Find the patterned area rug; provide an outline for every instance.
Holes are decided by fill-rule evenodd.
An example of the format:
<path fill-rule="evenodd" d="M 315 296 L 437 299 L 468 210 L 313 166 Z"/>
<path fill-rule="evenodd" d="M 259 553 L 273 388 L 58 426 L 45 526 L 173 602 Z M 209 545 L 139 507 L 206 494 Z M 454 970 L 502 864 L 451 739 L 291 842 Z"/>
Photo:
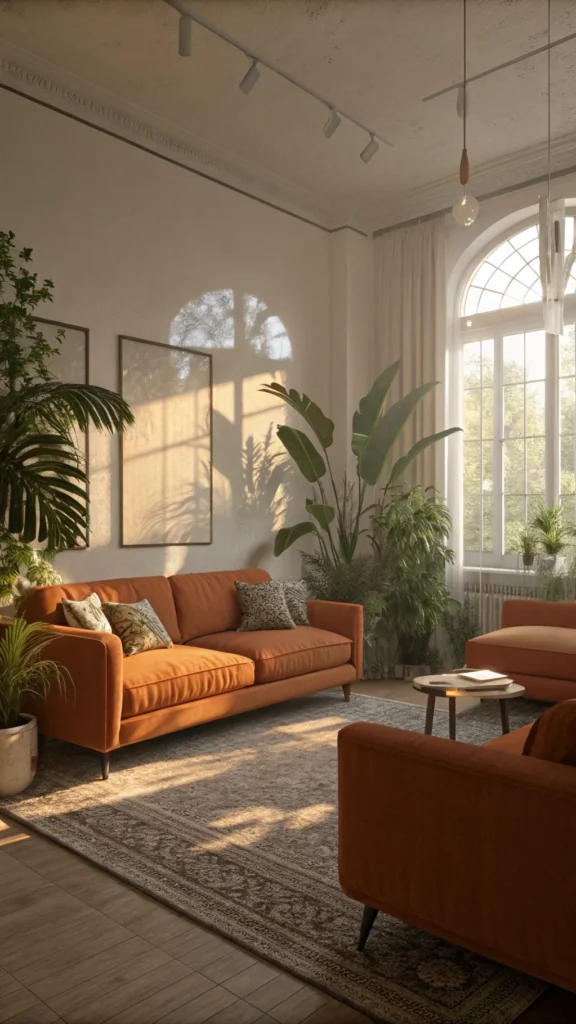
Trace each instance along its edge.
<path fill-rule="evenodd" d="M 345 705 L 340 690 L 321 693 L 115 751 L 109 782 L 98 781 L 97 755 L 59 742 L 49 743 L 35 784 L 23 796 L 4 801 L 3 808 L 21 820 L 251 950 L 347 1002 L 377 1020 L 397 1024 L 509 1024 L 545 989 L 542 983 L 380 914 L 364 955 L 355 951 L 361 908 L 341 894 L 337 879 L 336 738 L 339 728 L 351 721 L 372 721 L 423 732 L 424 708 L 358 695 Z M 457 732 L 460 739 L 479 744 L 501 732 L 497 702 L 488 702 L 458 715 Z M 511 728 L 533 721 L 543 706 L 517 699 L 510 701 Z M 436 712 L 435 733 L 448 735 L 447 712 Z"/>

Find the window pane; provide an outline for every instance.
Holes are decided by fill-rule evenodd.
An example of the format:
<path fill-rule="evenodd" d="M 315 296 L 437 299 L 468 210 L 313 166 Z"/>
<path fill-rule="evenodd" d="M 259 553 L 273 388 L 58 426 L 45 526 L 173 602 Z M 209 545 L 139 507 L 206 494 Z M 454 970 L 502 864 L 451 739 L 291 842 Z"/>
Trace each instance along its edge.
<path fill-rule="evenodd" d="M 528 332 L 525 336 L 525 354 L 526 370 L 525 377 L 527 381 L 545 380 L 546 372 L 545 332 L 541 331 Z"/>
<path fill-rule="evenodd" d="M 473 276 L 472 281 L 473 286 L 480 288 L 486 285 L 487 282 L 496 268 L 490 262 L 486 260 L 478 267 Z"/>
<path fill-rule="evenodd" d="M 537 438 L 529 438 L 526 442 L 526 466 L 527 492 L 531 494 L 544 492 L 545 488 L 545 437 L 539 437 Z"/>
<path fill-rule="evenodd" d="M 464 490 L 465 494 L 478 494 L 481 489 L 481 444 L 477 442 L 464 441 Z"/>
<path fill-rule="evenodd" d="M 501 269 L 512 276 L 515 276 L 520 269 L 526 264 L 520 253 L 514 252 L 502 262 Z"/>
<path fill-rule="evenodd" d="M 477 311 L 479 299 L 482 297 L 482 289 L 470 285 L 466 295 L 464 315 L 474 315 Z"/>
<path fill-rule="evenodd" d="M 526 436 L 544 435 L 545 431 L 545 385 L 543 381 L 542 382 L 527 384 L 525 391 L 526 413 Z"/>
<path fill-rule="evenodd" d="M 487 284 L 488 288 L 495 291 L 501 292 L 505 292 L 511 280 L 510 276 L 501 269 L 497 269 L 492 274 Z"/>
<path fill-rule="evenodd" d="M 485 387 L 493 385 L 494 381 L 494 339 L 483 339 L 481 346 L 482 384 Z"/>
<path fill-rule="evenodd" d="M 527 523 L 530 523 L 536 513 L 545 503 L 545 496 L 543 492 L 538 494 L 528 494 L 526 503 L 527 507 L 527 514 L 526 519 Z"/>
<path fill-rule="evenodd" d="M 466 440 L 479 439 L 481 435 L 480 431 L 481 425 L 481 412 L 482 390 L 479 388 L 464 393 L 464 431 Z"/>
<path fill-rule="evenodd" d="M 494 432 L 494 391 L 490 388 L 484 388 L 482 391 L 482 436 L 485 440 L 493 438 Z"/>
<path fill-rule="evenodd" d="M 513 549 L 519 530 L 524 526 L 524 498 L 521 496 L 508 496 L 504 498 L 504 549 L 505 553 L 509 553 Z"/>
<path fill-rule="evenodd" d="M 491 441 L 482 443 L 482 490 L 485 492 L 493 492 L 493 443 Z"/>
<path fill-rule="evenodd" d="M 493 552 L 493 498 L 490 496 L 484 496 L 482 513 L 483 523 L 483 550 L 489 552 Z"/>
<path fill-rule="evenodd" d="M 524 335 L 522 334 L 504 336 L 503 342 L 504 378 L 504 384 L 510 384 L 522 381 L 524 380 Z"/>
<path fill-rule="evenodd" d="M 559 360 L 560 364 L 560 377 L 575 375 L 576 369 L 575 358 L 574 325 L 565 326 L 564 336 L 559 338 L 560 350 Z"/>
<path fill-rule="evenodd" d="M 464 548 L 468 551 L 480 551 L 480 529 L 481 507 L 481 500 L 479 496 L 466 496 L 464 504 Z"/>
<path fill-rule="evenodd" d="M 576 378 L 572 377 L 567 377 L 560 380 L 560 434 L 576 434 L 575 407 L 575 386 Z"/>
<path fill-rule="evenodd" d="M 503 452 L 504 492 L 507 494 L 523 494 L 525 490 L 524 479 L 524 440 L 515 440 L 511 441 L 505 441 L 502 446 Z"/>
<path fill-rule="evenodd" d="M 576 494 L 576 463 L 575 440 L 574 436 L 562 436 L 561 441 L 561 450 L 560 463 L 561 461 L 560 490 L 562 494 Z"/>
<path fill-rule="evenodd" d="M 571 495 L 560 495 L 560 502 L 564 510 L 565 521 L 576 525 L 576 499 Z"/>
<path fill-rule="evenodd" d="M 520 437 L 524 436 L 524 384 L 504 387 L 504 438 L 516 437 Z"/>
<path fill-rule="evenodd" d="M 463 360 L 464 388 L 470 388 L 479 387 L 481 384 L 481 342 L 468 342 L 463 347 Z"/>

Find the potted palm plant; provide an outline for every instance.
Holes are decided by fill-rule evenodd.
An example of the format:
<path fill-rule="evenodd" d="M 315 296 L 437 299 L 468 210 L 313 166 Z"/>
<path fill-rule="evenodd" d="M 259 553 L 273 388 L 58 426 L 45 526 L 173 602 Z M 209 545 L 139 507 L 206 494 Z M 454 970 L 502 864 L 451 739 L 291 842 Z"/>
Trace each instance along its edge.
<path fill-rule="evenodd" d="M 570 542 L 576 535 L 576 528 L 571 524 L 566 523 L 564 516 L 564 509 L 562 505 L 556 504 L 550 507 L 543 505 L 538 509 L 531 522 L 531 526 L 536 535 L 538 544 L 543 553 L 542 561 L 546 567 L 553 570 L 560 567 L 560 556 Z"/>
<path fill-rule="evenodd" d="M 539 539 L 538 535 L 533 527 L 528 527 L 519 529 L 515 547 L 517 552 L 522 555 L 523 564 L 525 568 L 529 568 L 533 566 L 535 555 L 538 553 Z"/>
<path fill-rule="evenodd" d="M 13 796 L 23 791 L 32 781 L 36 773 L 38 744 L 37 724 L 34 716 L 22 711 L 25 700 L 35 697 L 44 698 L 52 685 L 61 686 L 66 682 L 64 672 L 55 662 L 45 659 L 44 650 L 55 638 L 47 632 L 44 623 L 28 623 L 17 617 L 10 626 L 4 628 L 0 644 L 0 797 Z"/>

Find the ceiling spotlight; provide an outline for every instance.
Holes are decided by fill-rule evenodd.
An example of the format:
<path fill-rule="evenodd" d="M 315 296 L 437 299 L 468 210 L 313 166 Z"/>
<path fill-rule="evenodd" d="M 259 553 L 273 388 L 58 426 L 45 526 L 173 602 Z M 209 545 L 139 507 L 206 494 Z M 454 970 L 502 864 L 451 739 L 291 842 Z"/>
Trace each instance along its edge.
<path fill-rule="evenodd" d="M 326 138 L 331 138 L 341 123 L 341 118 L 335 109 L 332 108 L 328 119 L 324 125 L 323 129 L 323 133 Z"/>
<path fill-rule="evenodd" d="M 379 150 L 379 143 L 372 132 L 371 134 L 370 141 L 362 151 L 360 155 L 361 160 L 366 164 L 368 163 Z"/>
<path fill-rule="evenodd" d="M 188 16 L 182 15 L 179 20 L 178 52 L 180 56 L 190 57 L 192 52 L 192 19 Z"/>
<path fill-rule="evenodd" d="M 260 72 L 257 60 L 254 59 L 249 69 L 243 78 L 239 85 L 239 89 L 245 94 L 249 94 L 258 81 L 260 76 Z"/>

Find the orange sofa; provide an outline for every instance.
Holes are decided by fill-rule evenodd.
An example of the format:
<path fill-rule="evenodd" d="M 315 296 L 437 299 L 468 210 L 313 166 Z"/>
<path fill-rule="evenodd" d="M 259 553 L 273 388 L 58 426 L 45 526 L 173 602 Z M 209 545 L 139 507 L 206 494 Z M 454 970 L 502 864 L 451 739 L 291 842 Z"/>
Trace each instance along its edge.
<path fill-rule="evenodd" d="M 271 579 L 263 569 L 236 571 L 133 578 L 34 588 L 27 596 L 22 612 L 28 621 L 45 621 L 57 636 L 50 648 L 50 657 L 67 667 L 72 681 L 61 694 L 54 686 L 45 702 L 36 700 L 27 709 L 37 715 L 40 733 L 100 751 L 104 779 L 109 775 L 109 751 L 135 742 L 342 684 L 345 699 L 349 701 L 351 683 L 362 676 L 363 627 L 362 606 L 310 600 L 308 606 L 311 625 L 287 630 L 237 632 L 241 617 L 234 581 L 257 583 Z M 65 626 L 61 598 L 80 600 L 95 591 L 103 601 L 132 603 L 147 598 L 174 642 L 174 647 L 125 657 L 117 635 Z"/>
<path fill-rule="evenodd" d="M 553 702 L 564 701 L 576 696 L 576 602 L 551 602 L 520 599 L 503 602 L 502 628 L 469 641 L 466 650 L 466 665 L 472 668 L 485 668 L 505 673 L 526 689 L 526 696 L 538 700 Z"/>
<path fill-rule="evenodd" d="M 576 840 L 576 700 L 551 707 L 537 722 L 549 728 L 537 734 L 528 756 L 522 756 L 530 726 L 501 737 L 481 747 L 378 725 L 361 723 L 348 726 L 339 732 L 339 870 L 341 887 L 348 896 L 364 905 L 359 946 L 362 950 L 378 910 L 504 964 L 576 992 L 576 883 L 573 863 Z M 554 763 L 557 751 L 566 763 Z M 572 733 L 568 740 L 568 714 Z"/>

